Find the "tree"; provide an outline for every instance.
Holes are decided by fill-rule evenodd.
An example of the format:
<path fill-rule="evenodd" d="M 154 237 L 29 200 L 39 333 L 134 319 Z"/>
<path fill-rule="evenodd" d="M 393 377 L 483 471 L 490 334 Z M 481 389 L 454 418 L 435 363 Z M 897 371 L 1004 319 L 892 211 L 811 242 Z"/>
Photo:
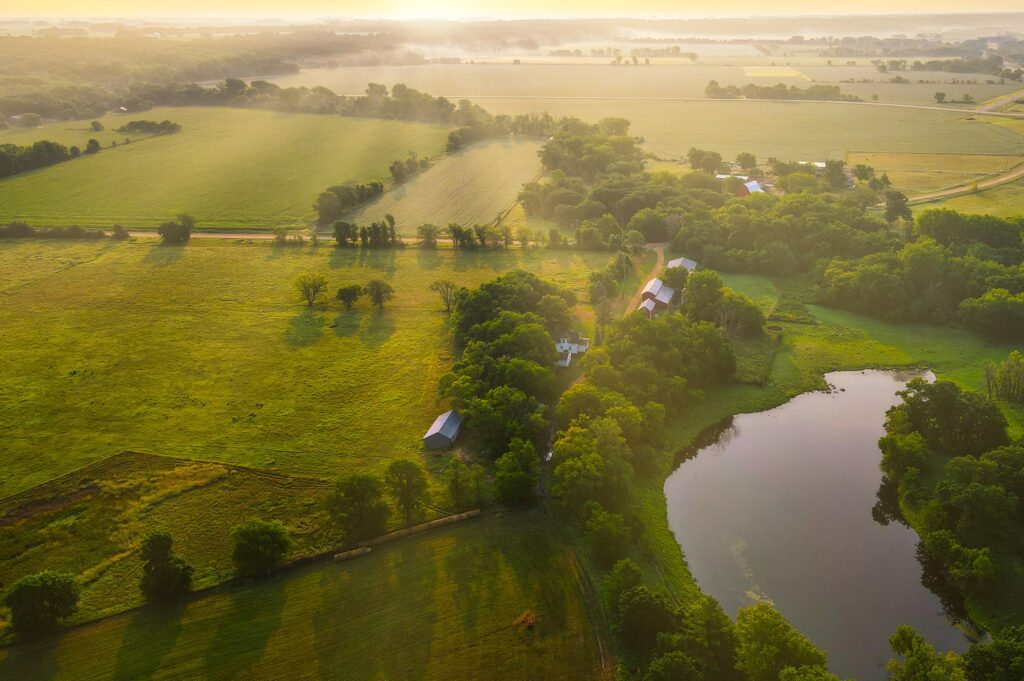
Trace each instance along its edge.
<path fill-rule="evenodd" d="M 737 155 L 736 160 L 737 165 L 746 170 L 751 170 L 757 166 L 756 157 L 752 154 L 748 152 L 742 152 Z"/>
<path fill-rule="evenodd" d="M 473 473 L 467 465 L 459 458 L 453 456 L 445 471 L 444 480 L 447 499 L 452 508 L 461 510 L 476 505 L 475 482 L 473 478 Z"/>
<path fill-rule="evenodd" d="M 934 96 L 936 103 L 941 104 L 946 101 L 946 93 L 942 92 L 935 92 Z"/>
<path fill-rule="evenodd" d="M 661 276 L 663 283 L 679 292 L 682 292 L 686 284 L 689 272 L 685 267 L 672 267 L 664 270 Z"/>
<path fill-rule="evenodd" d="M 996 634 L 991 642 L 973 644 L 963 656 L 968 679 L 972 681 L 1018 681 L 1024 677 L 1024 625 L 1004 628 Z"/>
<path fill-rule="evenodd" d="M 308 307 L 312 307 L 316 300 L 327 288 L 327 280 L 324 274 L 310 272 L 306 272 L 298 276 L 295 281 L 295 285 L 303 299 L 306 301 Z"/>
<path fill-rule="evenodd" d="M 98 140 L 92 138 L 88 140 L 85 150 L 85 154 L 95 154 L 101 150 L 101 146 Z"/>
<path fill-rule="evenodd" d="M 393 499 L 399 511 L 403 516 L 406 524 L 410 524 L 420 514 L 421 508 L 428 498 L 428 484 L 423 468 L 416 462 L 405 459 L 399 459 L 389 464 L 384 475 L 384 485 L 387 491 Z"/>
<path fill-rule="evenodd" d="M 908 625 L 900 625 L 889 640 L 892 651 L 903 658 L 890 660 L 886 667 L 890 681 L 966 681 L 963 660 L 953 652 L 939 653 Z"/>
<path fill-rule="evenodd" d="M 609 513 L 598 506 L 592 510 L 586 525 L 586 533 L 597 561 L 604 567 L 610 567 L 617 561 L 623 558 L 628 551 L 630 540 L 630 532 L 624 516 L 617 513 Z"/>
<path fill-rule="evenodd" d="M 622 594 L 642 583 L 642 574 L 635 562 L 628 558 L 619 560 L 604 579 L 602 590 L 606 605 L 609 611 L 614 612 Z"/>
<path fill-rule="evenodd" d="M 339 288 L 335 297 L 342 302 L 346 310 L 351 310 L 352 306 L 357 302 L 363 291 L 362 287 L 358 285 L 350 285 Z"/>
<path fill-rule="evenodd" d="M 436 293 L 440 296 L 445 307 L 445 312 L 450 314 L 454 305 L 456 296 L 460 289 L 456 283 L 446 280 L 437 280 L 430 285 L 430 290 Z"/>
<path fill-rule="evenodd" d="M 104 126 L 101 122 L 97 120 L 93 120 L 90 125 L 91 130 L 95 132 L 104 131 Z"/>
<path fill-rule="evenodd" d="M 292 544 L 285 527 L 278 521 L 269 522 L 259 519 L 254 519 L 232 528 L 232 535 L 235 541 L 233 553 L 233 560 L 239 575 L 253 577 L 264 575 L 281 562 L 290 549 Z"/>
<path fill-rule="evenodd" d="M 421 248 L 433 249 L 437 247 L 437 238 L 440 230 L 436 225 L 430 224 L 422 224 L 417 229 L 417 235 L 419 240 L 419 244 Z"/>
<path fill-rule="evenodd" d="M 76 611 L 79 594 L 79 589 L 73 575 L 51 571 L 45 571 L 21 578 L 12 585 L 5 594 L 4 603 L 11 610 L 11 622 L 14 629 L 20 636 L 31 636 L 44 633 L 54 628 L 58 621 L 72 615 Z"/>
<path fill-rule="evenodd" d="M 346 537 L 351 540 L 362 540 L 382 534 L 386 531 L 389 509 L 383 498 L 383 486 L 379 478 L 368 474 L 356 473 L 348 476 L 339 481 L 327 499 L 327 507 L 332 519 L 344 529 Z"/>
<path fill-rule="evenodd" d="M 826 668 L 826 655 L 802 635 L 774 607 L 764 602 L 759 602 L 754 605 L 739 609 L 736 620 L 737 644 L 737 668 L 745 673 L 747 681 L 779 681 L 782 670 L 788 667 L 800 667 L 804 666 Z"/>
<path fill-rule="evenodd" d="M 890 190 L 885 192 L 886 203 L 885 212 L 885 218 L 891 224 L 900 218 L 912 220 L 913 216 L 906 196 L 901 192 Z"/>
<path fill-rule="evenodd" d="M 510 441 L 508 451 L 497 460 L 495 476 L 495 493 L 498 499 L 506 503 L 525 503 L 533 500 L 538 480 L 539 458 L 533 444 L 516 436 Z"/>
<path fill-rule="evenodd" d="M 722 288 L 722 296 L 715 307 L 715 323 L 730 336 L 760 334 L 765 323 L 765 316 L 759 307 L 746 296 L 729 288 Z"/>
<path fill-rule="evenodd" d="M 173 552 L 171 534 L 164 532 L 153 532 L 144 540 L 139 554 L 143 564 L 143 575 L 141 581 L 141 590 L 148 603 L 177 601 L 190 591 L 194 568 Z"/>
<path fill-rule="evenodd" d="M 643 681 L 700 681 L 713 678 L 705 675 L 698 664 L 691 657 L 680 651 L 672 651 L 655 658 L 649 666 L 646 673 L 643 677 Z"/>
<path fill-rule="evenodd" d="M 684 291 L 684 309 L 689 317 L 695 321 L 714 321 L 718 304 L 722 297 L 722 281 L 718 273 L 712 270 L 701 270 L 690 274 L 687 278 Z"/>
<path fill-rule="evenodd" d="M 380 310 L 382 311 L 384 303 L 394 298 L 394 290 L 392 286 L 382 280 L 376 279 L 370 281 L 366 286 L 363 291 Z"/>
<path fill-rule="evenodd" d="M 184 243 L 190 240 L 192 231 L 195 226 L 195 220 L 190 215 L 184 214 L 180 214 L 175 220 L 161 224 L 157 231 L 165 244 L 178 243 Z"/>
<path fill-rule="evenodd" d="M 662 595 L 654 592 L 641 584 L 625 592 L 620 597 L 613 627 L 628 650 L 639 658 L 644 659 L 653 651 L 659 634 L 670 631 L 677 625 L 677 618 Z"/>

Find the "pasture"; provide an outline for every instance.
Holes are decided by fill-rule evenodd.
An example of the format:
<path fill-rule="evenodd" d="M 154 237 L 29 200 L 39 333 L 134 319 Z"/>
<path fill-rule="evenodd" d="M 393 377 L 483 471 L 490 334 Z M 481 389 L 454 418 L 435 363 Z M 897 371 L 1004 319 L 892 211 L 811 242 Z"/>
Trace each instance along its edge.
<path fill-rule="evenodd" d="M 192 214 L 203 228 L 244 230 L 307 225 L 313 219 L 313 201 L 326 187 L 351 181 L 389 180 L 388 164 L 415 151 L 421 156 L 433 156 L 444 151 L 448 128 L 441 125 L 334 116 L 218 108 L 161 108 L 138 114 L 109 114 L 100 120 L 111 130 L 134 118 L 169 119 L 182 125 L 182 132 L 104 149 L 98 153 L 0 181 L 0 222 L 21 220 L 40 225 L 76 224 L 109 228 L 113 224 L 152 228 L 182 212 Z M 80 135 L 65 122 L 48 123 L 32 132 L 34 140 Z M 2 131 L 0 142 L 26 133 Z"/>
<path fill-rule="evenodd" d="M 433 280 L 448 279 L 470 288 L 518 266 L 584 294 L 587 274 L 606 265 L 608 254 L 541 250 L 476 252 L 338 249 L 332 245 L 272 246 L 268 241 L 248 243 L 216 239 L 194 240 L 185 247 L 163 246 L 155 238 L 124 242 L 0 242 L 0 327 L 0 400 L 6 416 L 0 423 L 0 498 L 125 449 L 219 462 L 332 479 L 355 470 L 381 471 L 394 457 L 424 457 L 419 439 L 443 406 L 436 391 L 437 381 L 451 365 L 453 352 L 440 299 L 428 289 Z M 392 284 L 397 296 L 380 313 L 362 300 L 348 313 L 332 297 L 341 285 L 363 284 L 377 277 Z M 301 302 L 293 281 L 306 270 L 327 274 L 329 298 L 310 309 Z M 436 469 L 440 460 L 432 457 L 424 463 Z"/>
<path fill-rule="evenodd" d="M 913 211 L 917 213 L 932 208 L 948 208 L 966 213 L 993 215 L 1006 218 L 1024 216 L 1024 181 L 1017 181 L 982 191 L 948 198 L 942 200 L 916 204 L 912 206 Z"/>
<path fill-rule="evenodd" d="M 851 152 L 845 157 L 848 165 L 864 164 L 874 167 L 878 175 L 885 171 L 897 189 L 911 195 L 934 191 L 953 186 L 968 185 L 991 176 L 1005 173 L 1024 162 L 1024 156 L 1014 156 L 987 154 L 932 154 L 922 153 L 908 154 L 876 152 L 866 153 Z"/>
<path fill-rule="evenodd" d="M 0 677 L 95 680 L 139 678 L 444 679 L 605 679 L 612 675 L 603 665 L 601 626 L 593 619 L 593 602 L 570 550 L 557 540 L 537 513 L 482 518 L 429 532 L 375 549 L 372 554 L 339 564 L 322 562 L 302 567 L 244 588 L 232 588 L 199 595 L 179 609 L 139 610 L 80 627 L 41 641 L 0 649 Z M 526 618 L 535 617 L 535 628 L 527 629 Z"/>
<path fill-rule="evenodd" d="M 538 153 L 540 143 L 532 141 L 504 139 L 482 142 L 445 157 L 432 167 L 402 184 L 393 187 L 376 200 L 346 215 L 344 219 L 362 224 L 383 219 L 385 214 L 391 214 L 396 218 L 399 234 L 415 235 L 415 228 L 424 223 L 431 223 L 443 227 L 452 222 L 467 225 L 491 223 L 514 203 L 523 184 L 537 178 L 542 171 Z"/>

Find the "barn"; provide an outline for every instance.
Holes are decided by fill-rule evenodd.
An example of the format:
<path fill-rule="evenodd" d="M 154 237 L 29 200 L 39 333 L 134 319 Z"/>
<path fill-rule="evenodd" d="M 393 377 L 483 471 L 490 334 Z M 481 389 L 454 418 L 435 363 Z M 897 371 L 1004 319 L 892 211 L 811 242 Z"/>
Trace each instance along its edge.
<path fill-rule="evenodd" d="M 450 410 L 437 417 L 422 439 L 424 446 L 431 449 L 443 449 L 451 446 L 457 438 L 463 421 L 462 417 L 454 410 Z"/>

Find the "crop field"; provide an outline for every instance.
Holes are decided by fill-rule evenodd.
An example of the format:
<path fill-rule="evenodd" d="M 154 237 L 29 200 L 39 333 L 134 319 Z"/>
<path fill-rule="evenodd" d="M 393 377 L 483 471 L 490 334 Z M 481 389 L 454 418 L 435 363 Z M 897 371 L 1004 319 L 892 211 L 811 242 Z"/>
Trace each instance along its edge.
<path fill-rule="evenodd" d="M 254 517 L 284 522 L 294 542 L 292 558 L 315 554 L 337 545 L 341 540 L 328 518 L 323 504 L 330 486 L 326 481 L 272 474 L 221 464 L 124 452 L 0 501 L 0 510 L 4 518 L 0 546 L 0 584 L 7 585 L 26 575 L 49 568 L 77 575 L 83 592 L 75 622 L 90 620 L 142 604 L 135 586 L 143 574 L 137 550 L 148 531 L 163 530 L 173 533 L 176 551 L 195 567 L 194 586 L 200 588 L 217 584 L 232 574 L 230 531 L 233 526 Z"/>
<path fill-rule="evenodd" d="M 991 176 L 1007 172 L 1024 162 L 1024 156 L 1014 156 L 978 154 L 962 154 L 958 155 L 890 153 L 879 152 L 867 153 L 849 152 L 846 157 L 847 165 L 864 164 L 874 167 L 877 173 L 887 173 L 894 186 L 909 195 L 923 193 L 958 185 L 970 184 Z"/>
<path fill-rule="evenodd" d="M 313 216 L 312 202 L 325 187 L 350 181 L 389 180 L 388 164 L 413 150 L 423 157 L 443 152 L 448 128 L 438 125 L 321 115 L 306 115 L 219 108 L 163 108 L 137 114 L 104 116 L 101 120 L 111 130 L 130 118 L 169 119 L 182 125 L 181 132 L 103 150 L 94 156 L 84 157 L 0 181 L 0 222 L 20 220 L 42 225 L 76 224 L 105 227 L 118 223 L 133 227 L 154 227 L 184 211 L 196 217 L 201 227 L 244 230 L 308 224 Z M 33 131 L 35 140 L 67 135 L 68 122 L 47 124 Z M 0 143 L 10 134 L 25 135 L 0 131 Z"/>
<path fill-rule="evenodd" d="M 195 458 L 331 479 L 354 470 L 380 471 L 396 456 L 423 457 L 420 438 L 442 407 L 435 385 L 453 361 L 446 319 L 431 282 L 446 278 L 470 288 L 519 266 L 584 294 L 587 274 L 605 265 L 608 254 L 542 250 L 462 253 L 450 251 L 339 249 L 329 245 L 273 246 L 269 242 L 237 243 L 233 240 L 198 239 L 183 247 L 163 246 L 153 238 L 126 242 L 0 242 L 0 282 L 12 282 L 0 294 L 0 400 L 6 416 L 0 423 L 0 498 L 122 450 Z M 348 313 L 332 297 L 340 285 L 363 284 L 377 277 L 393 285 L 396 297 L 380 313 L 362 300 Z M 292 283 L 304 271 L 324 272 L 329 282 L 328 300 L 307 309 Z M 51 258 L 62 264 L 35 270 L 39 261 Z"/>
<path fill-rule="evenodd" d="M 791 160 L 814 160 L 826 158 L 844 158 L 848 151 L 879 151 L 904 153 L 1024 155 L 1024 129 L 1005 124 L 995 125 L 979 117 L 968 120 L 963 116 L 947 112 L 854 104 L 710 100 L 706 101 L 633 101 L 604 99 L 582 100 L 559 100 L 491 99 L 480 102 L 494 113 L 518 113 L 530 111 L 547 111 L 554 115 L 576 115 L 585 120 L 595 121 L 606 116 L 621 116 L 633 121 L 632 133 L 644 137 L 646 149 L 664 158 L 683 158 L 690 147 L 716 150 L 728 159 L 745 150 L 754 153 L 760 158 L 771 156 Z"/>
<path fill-rule="evenodd" d="M 507 139 L 483 142 L 446 157 L 427 170 L 404 183 L 391 188 L 377 200 L 348 215 L 345 219 L 362 224 L 382 219 L 385 214 L 392 214 L 396 219 L 399 233 L 413 235 L 417 226 L 428 222 L 443 227 L 452 222 L 469 225 L 489 223 L 514 203 L 523 184 L 539 176 L 542 167 L 537 153 L 541 145 L 536 142 Z"/>
<path fill-rule="evenodd" d="M 608 678 L 590 600 L 571 551 L 555 540 L 536 513 L 483 518 L 437 530 L 375 549 L 372 554 L 339 564 L 322 562 L 302 567 L 245 588 L 228 589 L 201 595 L 177 610 L 140 610 L 96 622 L 38 642 L 0 649 L 0 677 L 89 680 L 149 678 L 469 679 L 520 680 L 543 678 L 575 680 Z M 526 627 L 528 616 L 536 620 L 533 630 Z"/>
<path fill-rule="evenodd" d="M 979 192 L 952 197 L 937 201 L 912 205 L 913 212 L 917 213 L 932 208 L 948 208 L 966 213 L 995 215 L 1003 218 L 1024 216 L 1024 181 L 1020 180 Z"/>

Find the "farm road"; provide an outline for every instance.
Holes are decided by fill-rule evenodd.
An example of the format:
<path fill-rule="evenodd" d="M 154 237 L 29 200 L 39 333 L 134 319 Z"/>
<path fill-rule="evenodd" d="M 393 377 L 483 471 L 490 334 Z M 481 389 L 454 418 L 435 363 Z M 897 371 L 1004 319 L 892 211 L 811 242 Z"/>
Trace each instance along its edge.
<path fill-rule="evenodd" d="M 974 183 L 911 197 L 907 200 L 911 203 L 923 203 L 956 196 L 973 193 L 983 190 L 992 188 L 1024 178 L 1024 164 L 1020 164 L 1009 172 Z"/>
<path fill-rule="evenodd" d="M 648 248 L 655 251 L 657 258 L 656 262 L 649 274 L 641 280 L 640 285 L 624 311 L 624 316 L 636 310 L 639 305 L 642 294 L 643 288 L 650 279 L 658 275 L 664 265 L 664 252 L 667 244 L 663 243 L 657 243 L 655 244 L 648 244 Z"/>

